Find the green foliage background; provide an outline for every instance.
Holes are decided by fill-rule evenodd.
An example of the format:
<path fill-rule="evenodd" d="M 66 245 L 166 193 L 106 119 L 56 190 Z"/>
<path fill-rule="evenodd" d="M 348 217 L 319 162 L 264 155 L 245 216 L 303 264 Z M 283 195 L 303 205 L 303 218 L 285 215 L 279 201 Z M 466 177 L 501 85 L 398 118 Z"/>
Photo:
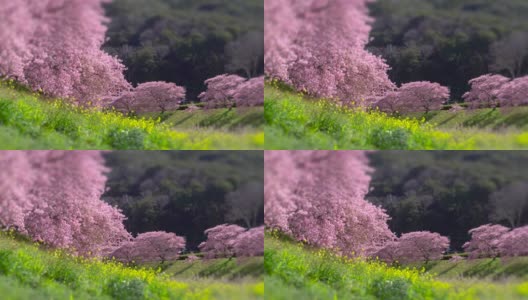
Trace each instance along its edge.
<path fill-rule="evenodd" d="M 514 182 L 526 182 L 528 178 L 526 170 L 528 163 L 528 154 L 523 151 L 416 151 L 411 153 L 403 151 L 378 151 L 369 154 L 371 165 L 375 170 L 367 199 L 382 206 L 392 218 L 389 222 L 391 230 L 399 234 L 412 231 L 425 230 L 436 232 L 451 238 L 451 247 L 460 251 L 463 243 L 469 240 L 468 230 L 489 223 L 501 223 L 506 226 L 510 226 L 506 220 L 495 220 L 491 216 L 495 208 L 490 201 L 491 194 Z M 522 214 L 521 225 L 528 225 L 528 208 Z M 528 205 L 528 190 L 526 190 L 526 202 Z"/>
<path fill-rule="evenodd" d="M 414 81 L 426 80 L 440 83 L 451 88 L 453 101 L 460 99 L 463 93 L 469 90 L 467 82 L 471 79 L 490 72 L 489 67 L 493 60 L 490 50 L 490 46 L 515 31 L 528 32 L 528 2 L 520 0 L 380 0 L 372 3 L 370 9 L 375 21 L 371 35 L 372 41 L 368 44 L 369 49 L 385 58 L 392 69 L 389 73 L 391 79 L 398 84 Z M 528 60 L 526 60 L 520 74 L 528 74 Z M 525 55 L 528 59 L 528 48 Z"/>
<path fill-rule="evenodd" d="M 134 84 L 150 81 L 163 81 L 174 82 L 187 88 L 189 100 L 194 100 L 199 93 L 205 89 L 203 82 L 207 79 L 226 72 L 226 65 L 229 60 L 225 52 L 225 46 L 249 32 L 263 33 L 264 16 L 263 0 L 256 0 L 115 0 L 106 6 L 107 15 L 111 20 L 104 49 L 110 53 L 117 54 L 128 68 L 126 78 Z M 263 58 L 254 75 L 263 74 Z M 240 75 L 246 75 L 239 70 Z"/>
<path fill-rule="evenodd" d="M 111 170 L 107 184 L 107 191 L 103 196 L 104 200 L 122 209 L 127 219 L 125 223 L 126 229 L 135 234 L 150 231 L 163 230 L 187 237 L 187 249 L 195 251 L 198 244 L 206 239 L 203 232 L 208 228 L 225 223 L 234 223 L 247 227 L 243 219 L 233 220 L 227 217 L 230 210 L 239 209 L 227 202 L 228 194 L 250 183 L 258 183 L 261 188 L 244 195 L 241 200 L 248 203 L 259 213 L 252 220 L 251 228 L 263 224 L 264 214 L 263 185 L 263 151 L 159 151 L 149 152 L 127 151 L 116 151 L 105 154 L 107 165 Z"/>

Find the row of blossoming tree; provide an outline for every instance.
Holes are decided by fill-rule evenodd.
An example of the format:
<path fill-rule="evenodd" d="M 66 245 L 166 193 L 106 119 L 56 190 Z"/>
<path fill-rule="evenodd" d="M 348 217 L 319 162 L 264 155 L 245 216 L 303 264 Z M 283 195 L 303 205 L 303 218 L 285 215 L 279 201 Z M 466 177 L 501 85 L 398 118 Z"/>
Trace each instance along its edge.
<path fill-rule="evenodd" d="M 368 41 L 372 21 L 368 14 L 368 4 L 372 0 L 335 0 L 329 1 L 309 0 L 305 1 L 285 0 L 265 0 L 265 73 L 268 78 L 284 82 L 312 96 L 336 99 L 345 105 L 352 105 L 373 108 L 389 113 L 440 110 L 450 98 L 450 92 L 448 88 L 436 83 L 425 81 L 407 83 L 398 88 L 389 78 L 387 74 L 389 67 L 383 59 L 365 50 L 365 46 Z M 473 88 L 464 98 L 471 107 L 480 107 L 487 102 L 504 106 L 528 105 L 528 76 L 512 80 L 498 75 L 487 75 L 471 81 Z"/>
<path fill-rule="evenodd" d="M 111 0 L 31 0 L 7 1 L 1 0 L 0 5 L 0 41 L 0 77 L 12 78 L 48 96 L 64 98 L 80 105 L 116 109 L 123 112 L 144 112 L 174 110 L 185 100 L 186 90 L 174 83 L 160 82 L 147 82 L 134 87 L 125 79 L 123 74 L 125 67 L 120 60 L 101 50 L 107 29 L 104 14 L 103 4 Z M 208 103 L 219 103 L 227 99 L 238 106 L 261 106 L 264 77 L 247 80 L 235 75 L 223 75 L 209 80 L 209 88 L 202 100 Z M 229 85 L 219 90 L 218 85 Z M 231 81 L 236 76 L 236 85 Z"/>
<path fill-rule="evenodd" d="M 389 217 L 384 210 L 365 200 L 365 196 L 368 192 L 371 178 L 369 174 L 371 172 L 365 152 L 359 151 L 266 151 L 265 156 L 265 222 L 267 227 L 279 230 L 298 240 L 313 246 L 331 249 L 343 255 L 350 256 L 376 257 L 389 263 L 396 262 L 430 261 L 440 259 L 449 247 L 449 239 L 437 233 L 422 231 L 406 233 L 398 237 L 390 230 L 387 223 Z M 469 231 L 473 238 L 464 247 L 470 258 L 505 256 L 528 256 L 528 226 L 517 228 L 512 230 L 499 225 L 486 225 Z"/>
<path fill-rule="evenodd" d="M 113 257 L 124 262 L 163 262 L 176 259 L 185 248 L 185 238 L 172 233 L 158 231 L 143 233 L 134 238 L 125 228 L 123 224 L 125 217 L 120 210 L 101 200 L 107 179 L 105 175 L 107 171 L 101 153 L 97 151 L 0 151 L 0 229 L 14 230 L 50 247 L 63 249 L 79 255 L 105 257 Z M 247 230 L 236 225 L 220 225 L 206 231 L 207 240 L 199 247 L 205 258 L 255 256 L 262 255 L 264 228 L 260 227 Z"/>

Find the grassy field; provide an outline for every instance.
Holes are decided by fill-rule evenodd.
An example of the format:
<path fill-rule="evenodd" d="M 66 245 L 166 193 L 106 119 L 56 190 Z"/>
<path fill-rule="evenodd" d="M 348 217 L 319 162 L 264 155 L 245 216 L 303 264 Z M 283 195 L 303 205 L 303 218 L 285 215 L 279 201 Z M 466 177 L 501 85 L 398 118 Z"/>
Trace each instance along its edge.
<path fill-rule="evenodd" d="M 465 110 L 457 112 L 443 111 L 436 111 L 425 114 L 412 114 L 409 116 L 421 120 L 419 119 L 424 119 L 429 123 L 433 124 L 439 128 L 447 129 L 476 128 L 501 131 L 513 128 L 521 130 L 528 130 L 528 107 L 515 107 L 513 108 L 481 109 L 469 110 Z"/>
<path fill-rule="evenodd" d="M 283 87 L 279 88 L 268 83 L 265 89 L 265 121 L 266 149 L 377 149 L 386 150 L 390 149 L 411 150 L 485 150 L 528 149 L 528 130 L 513 126 L 469 126 L 470 121 L 483 125 L 484 121 L 476 122 L 480 117 L 467 117 L 466 127 L 452 125 L 444 127 L 438 125 L 448 112 L 442 112 L 435 118 L 428 121 L 424 118 L 417 120 L 416 116 L 403 118 L 395 118 L 379 112 L 367 112 L 357 109 L 344 108 L 328 101 L 317 99 L 308 99 Z M 496 119 L 497 124 L 508 124 L 513 123 L 511 118 L 507 121 L 500 121 Z M 481 114 L 486 115 L 486 111 Z"/>
<path fill-rule="evenodd" d="M 218 109 L 204 110 L 193 112 L 181 111 L 177 111 L 169 113 L 164 121 L 164 123 L 170 124 L 176 128 L 183 129 L 208 128 L 221 129 L 231 131 L 262 131 L 264 124 L 264 111 L 263 107 L 256 107 L 252 108 L 232 109 Z"/>
<path fill-rule="evenodd" d="M 125 267 L 118 263 L 78 258 L 56 251 L 49 251 L 4 233 L 0 233 L 0 294 L 2 299 L 10 300 L 27 299 L 148 299 L 222 299 L 229 300 L 264 299 L 264 284 L 259 276 L 243 276 L 239 271 L 237 280 L 233 281 L 212 276 L 194 276 L 178 274 L 178 270 L 182 270 L 184 262 L 177 262 L 164 272 L 152 269 L 134 268 Z M 193 267 L 205 271 L 216 263 L 210 262 L 199 267 L 200 263 L 189 264 Z M 241 266 L 248 265 L 248 262 L 240 262 Z M 233 274 L 237 273 L 236 268 L 232 268 Z M 253 260 L 252 265 L 260 262 Z M 262 270 L 262 261 L 259 266 Z"/>
<path fill-rule="evenodd" d="M 418 267 L 423 268 L 429 273 L 434 274 L 440 278 L 451 279 L 470 278 L 474 278 L 492 280 L 506 280 L 511 279 L 528 281 L 528 257 L 518 257 L 514 258 L 507 258 L 463 260 L 458 262 L 450 262 L 446 260 L 429 262 L 427 265 L 419 266 Z"/>
<path fill-rule="evenodd" d="M 264 269 L 263 267 L 264 261 L 263 257 L 251 257 L 253 258 L 229 259 L 199 260 L 195 262 L 191 263 L 184 261 L 177 261 L 170 263 L 168 267 L 164 269 L 164 273 L 168 274 L 172 277 L 177 279 L 202 278 L 211 278 L 233 282 L 234 281 L 249 281 L 247 280 L 263 281 Z"/>
<path fill-rule="evenodd" d="M 278 300 L 295 299 L 360 299 L 365 300 L 370 299 L 399 300 L 432 299 L 447 300 L 454 299 L 467 300 L 480 299 L 484 300 L 507 299 L 511 300 L 524 299 L 528 298 L 528 282 L 513 279 L 497 281 L 470 278 L 449 280 L 438 278 L 424 270 L 388 267 L 384 263 L 372 262 L 356 259 L 348 259 L 337 256 L 327 251 L 313 249 L 267 234 L 265 241 L 265 273 L 266 299 Z"/>
<path fill-rule="evenodd" d="M 58 100 L 45 99 L 34 93 L 29 92 L 17 86 L 12 82 L 0 81 L 0 149 L 158 149 L 173 149 L 196 150 L 219 149 L 262 149 L 264 145 L 264 135 L 261 128 L 249 126 L 240 127 L 247 124 L 235 112 L 230 112 L 225 118 L 234 125 L 238 123 L 238 128 L 220 128 L 214 124 L 215 116 L 209 116 L 209 112 L 200 117 L 200 122 L 204 126 L 188 126 L 183 120 L 182 112 L 175 113 L 166 121 L 162 123 L 159 119 L 145 118 L 130 118 L 114 112 L 106 112 L 77 108 Z M 185 123 L 185 126 L 179 127 L 178 123 Z M 245 116 L 253 117 L 247 111 Z M 209 120 L 212 126 L 205 126 Z"/>

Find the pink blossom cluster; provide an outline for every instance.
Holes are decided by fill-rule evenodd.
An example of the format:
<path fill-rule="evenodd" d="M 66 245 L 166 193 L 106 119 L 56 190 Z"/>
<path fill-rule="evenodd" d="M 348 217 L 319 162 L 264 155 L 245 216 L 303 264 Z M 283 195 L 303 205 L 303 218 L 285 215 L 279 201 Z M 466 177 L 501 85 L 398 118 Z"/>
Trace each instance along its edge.
<path fill-rule="evenodd" d="M 509 82 L 509 78 L 499 75 L 486 74 L 482 76 L 475 78 L 469 81 L 472 90 L 468 92 L 463 95 L 463 98 L 470 108 L 493 107 L 497 107 L 499 104 L 497 97 L 497 92 L 505 83 Z"/>
<path fill-rule="evenodd" d="M 374 252 L 395 237 L 386 224 L 389 218 L 382 209 L 365 200 L 365 196 L 368 191 L 370 180 L 368 161 L 364 151 L 265 151 L 265 222 L 268 227 L 278 229 L 299 240 L 315 246 L 333 249 L 345 255 L 367 255 Z"/>
<path fill-rule="evenodd" d="M 501 225 L 486 224 L 470 230 L 469 233 L 471 236 L 471 240 L 463 245 L 464 250 L 469 253 L 469 258 L 494 257 L 499 256 L 499 243 L 501 238 L 505 233 L 509 231 L 509 228 Z"/>
<path fill-rule="evenodd" d="M 122 74 L 125 68 L 118 59 L 107 54 L 101 50 L 106 30 L 104 12 L 102 5 L 109 0 L 30 0 L 8 1 L 2 0 L 0 7 L 0 34 L 0 76 L 12 77 L 36 90 L 52 96 L 75 99 L 81 105 L 97 105 L 101 98 L 108 96 L 116 96 L 131 87 Z"/>
<path fill-rule="evenodd" d="M 264 102 L 264 76 L 247 80 L 244 78 L 237 75 L 222 74 L 204 81 L 208 89 L 197 97 L 204 103 L 206 108 L 220 108 L 243 107 L 262 106 Z"/>
<path fill-rule="evenodd" d="M 104 191 L 106 180 L 104 162 L 99 151 L 0 151 L 0 184 L 2 191 L 0 198 L 0 225 L 15 228 L 19 231 L 29 235 L 33 240 L 42 242 L 53 247 L 69 249 L 79 254 L 98 255 L 105 249 L 116 246 L 130 237 L 123 224 L 124 217 L 119 210 L 107 204 L 100 198 Z"/>
<path fill-rule="evenodd" d="M 207 237 L 207 241 L 203 242 L 198 246 L 200 250 L 204 255 L 204 257 L 208 258 L 229 257 L 234 256 L 235 252 L 234 247 L 236 240 L 239 235 L 246 231 L 243 227 L 236 225 L 222 224 L 206 230 L 205 233 Z"/>
<path fill-rule="evenodd" d="M 497 97 L 502 108 L 503 107 L 509 107 L 524 106 L 528 105 L 528 75 L 523 77 L 517 78 L 503 85 L 497 93 Z"/>
<path fill-rule="evenodd" d="M 176 110 L 185 99 L 186 91 L 184 87 L 180 87 L 173 83 L 163 82 L 148 82 L 140 84 L 135 88 L 129 91 L 125 92 L 119 96 L 109 100 L 104 106 L 111 107 L 123 113 L 127 113 L 164 112 L 172 110 Z"/>
<path fill-rule="evenodd" d="M 380 96 L 393 89 L 394 85 L 389 79 L 387 73 L 389 68 L 383 59 L 370 53 L 364 49 L 371 29 L 367 6 L 369 0 L 336 0 L 332 1 L 308 0 L 265 0 L 265 73 L 271 78 L 280 80 L 292 85 L 298 90 L 319 97 L 336 98 L 347 104 L 358 104 L 373 96 Z"/>
<path fill-rule="evenodd" d="M 432 260 L 436 260 L 440 259 L 449 246 L 449 239 L 439 234 L 426 231 L 419 231 L 402 234 L 401 237 L 393 241 L 389 242 L 382 248 L 372 255 L 388 263 L 398 262 L 407 263 L 419 261 L 423 261 L 427 262 Z"/>
<path fill-rule="evenodd" d="M 383 96 L 375 98 L 371 100 L 372 106 L 377 108 L 381 111 L 388 113 L 398 113 L 422 111 L 426 113 L 433 110 L 440 110 L 442 107 L 450 97 L 450 92 L 448 88 L 440 85 L 441 84 L 425 81 L 414 82 L 403 84 L 401 87 L 394 91 L 389 92 Z"/>
<path fill-rule="evenodd" d="M 262 256 L 264 253 L 264 226 L 252 228 L 240 234 L 237 238 L 234 245 L 235 251 L 235 255 L 238 257 L 243 257 Z"/>
<path fill-rule="evenodd" d="M 508 78 L 501 75 L 486 74 L 471 80 L 469 83 L 471 86 L 471 90 L 462 96 L 470 108 L 503 107 L 511 107 L 528 105 L 528 76 L 521 77 L 511 80 Z"/>
<path fill-rule="evenodd" d="M 256 256 L 263 255 L 264 247 L 264 228 L 263 226 L 247 230 L 237 225 L 223 224 L 206 230 L 207 240 L 198 246 L 204 257 L 210 259 L 210 258 L 231 257 L 235 256 L 240 257 Z"/>
<path fill-rule="evenodd" d="M 177 234 L 160 231 L 153 232 L 148 232 L 140 234 L 135 238 L 122 244 L 108 256 L 124 263 L 141 263 L 158 262 L 163 263 L 167 261 L 176 260 L 184 248 L 186 243 L 184 238 L 176 235 Z"/>
<path fill-rule="evenodd" d="M 501 239 L 499 243 L 499 251 L 502 257 L 507 257 L 524 256 L 528 256 L 528 226 L 524 226 L 522 227 L 516 228 L 504 234 Z"/>
<path fill-rule="evenodd" d="M 463 247 L 469 255 L 469 258 L 483 258 L 490 257 L 492 258 L 500 256 L 504 257 L 519 256 L 528 256 L 528 226 L 521 227 L 511 230 L 505 226 L 499 225 L 486 224 L 469 231 L 471 238 L 470 242 L 465 243 Z"/>
<path fill-rule="evenodd" d="M 261 76 L 247 80 L 238 86 L 234 94 L 234 99 L 237 107 L 255 107 L 264 105 L 264 76 Z"/>

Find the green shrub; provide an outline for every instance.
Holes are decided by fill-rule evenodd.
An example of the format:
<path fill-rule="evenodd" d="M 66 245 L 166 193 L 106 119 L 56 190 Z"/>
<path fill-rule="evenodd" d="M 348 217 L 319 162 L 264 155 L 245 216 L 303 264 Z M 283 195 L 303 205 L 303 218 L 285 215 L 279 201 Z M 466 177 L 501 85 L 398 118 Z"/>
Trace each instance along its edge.
<path fill-rule="evenodd" d="M 144 299 L 144 290 L 146 286 L 145 282 L 139 279 L 135 278 L 130 279 L 122 278 L 114 278 L 108 281 L 106 288 L 106 292 L 111 296 L 117 299 L 124 299 L 137 300 Z"/>
<path fill-rule="evenodd" d="M 370 143 L 380 150 L 404 150 L 408 149 L 408 142 L 410 133 L 404 129 L 400 128 L 390 129 L 377 128 L 372 131 Z"/>
<path fill-rule="evenodd" d="M 380 299 L 390 300 L 394 300 L 409 299 L 408 291 L 410 284 L 408 280 L 400 278 L 396 278 L 389 280 L 385 278 L 378 278 L 373 281 L 371 288 L 371 293 Z"/>
<path fill-rule="evenodd" d="M 109 132 L 108 137 L 108 142 L 111 147 L 115 149 L 124 150 L 138 150 L 144 148 L 144 144 L 146 133 L 142 130 L 137 128 L 127 129 L 122 129 L 114 128 Z"/>

